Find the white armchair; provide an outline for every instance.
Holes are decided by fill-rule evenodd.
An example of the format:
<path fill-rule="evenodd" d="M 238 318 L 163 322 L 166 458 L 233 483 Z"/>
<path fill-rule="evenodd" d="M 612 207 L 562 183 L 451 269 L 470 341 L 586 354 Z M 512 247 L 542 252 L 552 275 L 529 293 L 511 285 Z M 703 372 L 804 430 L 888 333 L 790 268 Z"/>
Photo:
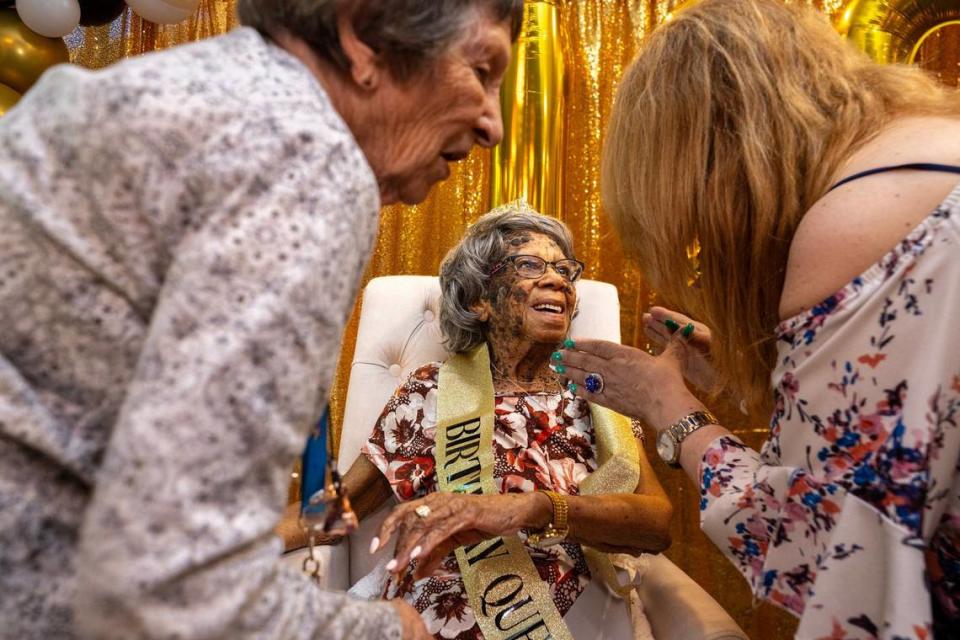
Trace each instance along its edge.
<path fill-rule="evenodd" d="M 448 354 L 442 347 L 438 318 L 440 289 L 437 278 L 425 276 L 395 276 L 373 279 L 364 292 L 356 349 L 353 360 L 338 458 L 341 470 L 346 470 L 357 457 L 389 397 L 413 370 L 428 362 L 445 360 Z M 640 596 L 655 638 L 673 640 L 748 640 L 746 635 L 712 597 L 664 556 L 655 556 L 640 586 Z M 393 553 L 390 547 L 373 556 L 368 553 L 369 544 L 393 504 L 388 504 L 362 522 L 358 530 L 340 545 L 320 548 L 324 587 L 331 589 L 345 590 L 373 570 L 382 555 Z M 620 341 L 619 302 L 616 288 L 609 284 L 585 280 L 578 283 L 579 313 L 573 322 L 572 335 Z M 306 549 L 287 553 L 281 561 L 300 566 L 306 554 Z M 592 638 L 605 635 L 597 629 Z"/>

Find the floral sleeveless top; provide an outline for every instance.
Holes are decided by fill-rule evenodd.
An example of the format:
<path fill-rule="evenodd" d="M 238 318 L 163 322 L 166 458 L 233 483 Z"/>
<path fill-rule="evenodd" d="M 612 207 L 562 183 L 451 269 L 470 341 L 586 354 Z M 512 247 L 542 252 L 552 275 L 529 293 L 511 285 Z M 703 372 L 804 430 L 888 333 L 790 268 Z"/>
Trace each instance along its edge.
<path fill-rule="evenodd" d="M 578 495 L 580 482 L 598 467 L 589 404 L 566 391 L 561 394 L 557 394 L 500 395 L 496 396 L 494 434 L 495 461 L 494 478 L 500 493 L 520 493 L 538 490 L 550 490 L 569 495 Z M 414 372 L 388 402 L 362 452 L 385 475 L 400 502 L 417 499 L 437 490 L 434 454 L 437 419 L 437 386 L 440 363 L 431 363 Z M 419 611 L 429 630 L 436 638 L 466 640 L 481 639 L 482 635 L 470 607 L 455 554 L 450 554 L 433 576 L 414 582 L 410 576 L 398 584 L 392 577 L 385 587 L 385 597 L 402 597 Z M 542 579 L 548 583 L 550 592 L 561 615 L 568 611 L 591 579 L 580 545 L 565 542 L 546 549 L 526 547 Z"/>
<path fill-rule="evenodd" d="M 702 528 L 748 579 L 756 596 L 785 608 L 801 618 L 797 637 L 815 639 L 866 638 L 960 638 L 960 330 L 960 185 L 943 204 L 875 265 L 821 304 L 779 325 L 778 364 L 772 376 L 776 405 L 769 438 L 758 455 L 734 437 L 721 437 L 709 447 L 700 466 Z"/>

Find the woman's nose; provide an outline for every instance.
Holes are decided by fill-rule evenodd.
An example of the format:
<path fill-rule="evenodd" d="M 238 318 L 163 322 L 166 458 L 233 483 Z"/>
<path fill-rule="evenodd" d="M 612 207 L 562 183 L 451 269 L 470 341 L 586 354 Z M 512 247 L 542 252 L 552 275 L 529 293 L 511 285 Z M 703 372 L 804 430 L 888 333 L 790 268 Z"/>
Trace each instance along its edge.
<path fill-rule="evenodd" d="M 497 145 L 503 139 L 503 125 L 500 105 L 499 92 L 488 92 L 485 107 L 481 116 L 474 128 L 475 137 L 479 145 L 486 148 L 491 148 Z"/>
<path fill-rule="evenodd" d="M 542 286 L 548 286 L 560 289 L 565 288 L 570 284 L 559 272 L 554 264 L 547 264 L 543 276 L 542 275 L 538 283 Z"/>

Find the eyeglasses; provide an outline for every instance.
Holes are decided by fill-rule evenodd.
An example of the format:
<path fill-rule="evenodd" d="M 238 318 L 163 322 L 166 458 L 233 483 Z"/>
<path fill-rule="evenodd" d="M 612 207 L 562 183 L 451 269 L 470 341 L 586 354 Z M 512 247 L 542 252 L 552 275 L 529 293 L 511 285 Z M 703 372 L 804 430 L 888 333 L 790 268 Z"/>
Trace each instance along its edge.
<path fill-rule="evenodd" d="M 490 270 L 489 275 L 493 275 L 511 263 L 517 274 L 523 278 L 539 278 L 545 274 L 548 265 L 552 267 L 562 278 L 572 283 L 577 281 L 582 274 L 585 264 L 575 259 L 566 259 L 553 262 L 549 262 L 537 256 L 531 255 L 514 255 L 507 257 Z"/>

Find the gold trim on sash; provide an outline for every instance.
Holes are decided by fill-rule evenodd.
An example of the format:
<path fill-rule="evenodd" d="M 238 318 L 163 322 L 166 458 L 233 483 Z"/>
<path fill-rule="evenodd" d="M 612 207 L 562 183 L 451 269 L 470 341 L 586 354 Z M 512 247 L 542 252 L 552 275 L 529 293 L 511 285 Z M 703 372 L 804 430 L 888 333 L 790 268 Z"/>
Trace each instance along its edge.
<path fill-rule="evenodd" d="M 470 546 L 458 548 L 456 554 L 470 603 L 485 640 L 547 640 L 573 640 L 529 554 L 517 536 L 501 536 Z M 439 491 L 493 495 L 498 494 L 493 475 L 495 460 L 493 440 L 495 399 L 487 346 L 483 344 L 466 354 L 454 355 L 441 366 L 438 382 L 438 421 L 435 452 Z M 628 421 L 617 414 L 591 405 L 594 432 L 597 440 L 598 469 L 582 482 L 580 488 L 582 494 L 635 491 L 639 478 L 639 452 Z M 629 587 L 620 587 L 614 568 L 606 554 L 584 547 L 591 571 L 619 595 L 624 596 Z"/>

